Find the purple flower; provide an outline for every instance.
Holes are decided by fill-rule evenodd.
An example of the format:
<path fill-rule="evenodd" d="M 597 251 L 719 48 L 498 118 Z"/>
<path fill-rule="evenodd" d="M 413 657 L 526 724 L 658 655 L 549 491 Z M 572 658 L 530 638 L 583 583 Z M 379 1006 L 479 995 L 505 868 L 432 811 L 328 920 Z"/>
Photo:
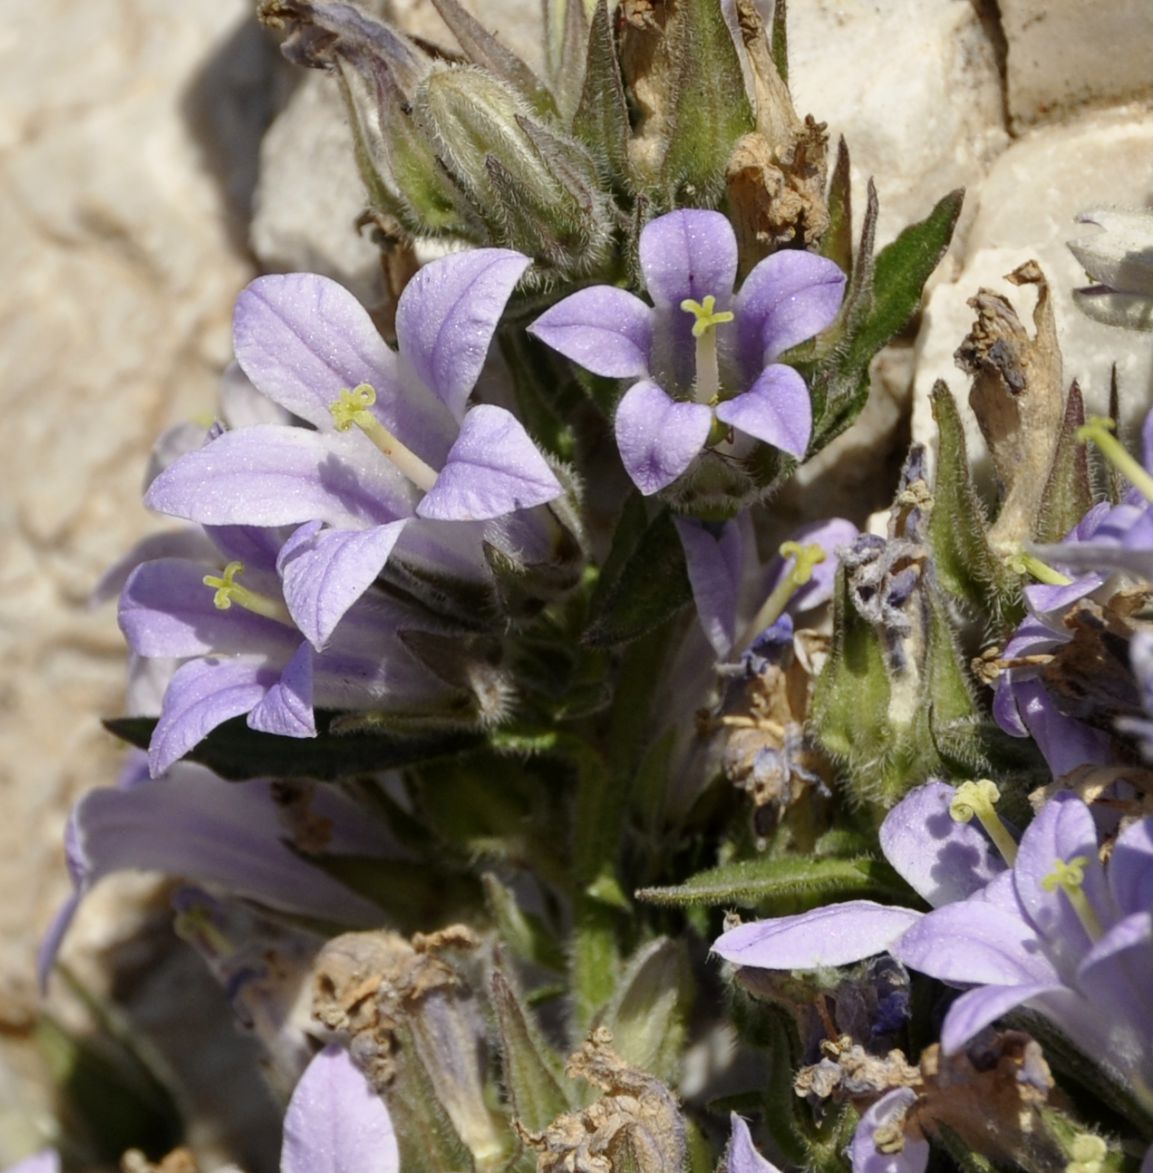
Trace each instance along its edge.
<path fill-rule="evenodd" d="M 281 1173 L 398 1173 L 400 1166 L 398 1145 L 388 1109 L 353 1062 L 344 1046 L 332 1043 L 314 1057 L 296 1087 L 285 1115 Z"/>
<path fill-rule="evenodd" d="M 713 944 L 713 951 L 733 964 L 768 969 L 810 969 L 847 964 L 890 949 L 925 916 L 918 911 L 859 900 L 821 907 L 805 913 L 743 924 L 726 932 Z M 1005 868 L 985 836 L 970 823 L 956 821 L 949 812 L 958 792 L 944 783 L 933 781 L 910 793 L 888 813 L 879 834 L 885 857 L 919 895 L 934 907 L 965 899 L 982 889 Z"/>
<path fill-rule="evenodd" d="M 967 899 L 929 912 L 889 946 L 902 963 L 944 981 L 971 988 L 951 1005 L 940 1039 L 946 1054 L 959 1050 L 984 1027 L 1017 1007 L 1026 1006 L 1045 1016 L 1107 1072 L 1153 1107 L 1153 997 L 1147 977 L 1153 970 L 1153 818 L 1134 823 L 1120 833 L 1106 869 L 1099 859 L 1096 827 L 1088 807 L 1066 791 L 1049 800 L 1024 832 L 1013 868 Z"/>
<path fill-rule="evenodd" d="M 682 475 L 706 446 L 725 453 L 735 449 L 734 431 L 768 443 L 801 460 L 806 453 L 813 425 L 808 388 L 796 370 L 775 361 L 785 351 L 825 329 L 838 315 L 845 284 L 844 275 L 832 261 L 794 249 L 774 253 L 755 266 L 736 295 L 733 291 L 738 262 L 736 238 L 726 217 L 714 211 L 683 209 L 655 219 L 642 230 L 639 243 L 640 263 L 652 307 L 624 289 L 601 285 L 578 291 L 547 311 L 528 329 L 545 343 L 597 375 L 634 380 L 619 403 L 615 419 L 616 440 L 627 472 L 643 494 L 657 493 Z"/>
<path fill-rule="evenodd" d="M 43 989 L 70 923 L 88 891 L 105 876 L 123 870 L 155 871 L 218 887 L 269 907 L 343 925 L 364 926 L 380 923 L 380 909 L 309 862 L 294 846 L 288 828 L 282 825 L 272 784 L 261 779 L 240 783 L 227 782 L 201 766 L 183 762 L 152 781 L 136 758 L 117 788 L 97 789 L 83 796 L 73 808 L 65 832 L 66 859 L 75 892 L 56 917 L 39 951 L 38 972 Z M 310 796 L 310 811 L 328 828 L 327 854 L 381 855 L 389 844 L 366 826 L 362 810 L 336 790 L 323 787 Z"/>
<path fill-rule="evenodd" d="M 481 540 L 519 548 L 527 538 L 548 549 L 548 523 L 520 523 L 510 537 L 498 519 L 553 500 L 564 490 L 520 423 L 504 408 L 488 404 L 467 408 L 504 307 L 530 259 L 508 249 L 480 249 L 444 257 L 421 269 L 405 288 L 397 308 L 398 353 L 385 344 L 364 308 L 344 288 L 326 278 L 310 274 L 271 275 L 254 281 L 237 301 L 233 337 L 239 366 L 258 391 L 311 427 L 258 424 L 227 431 L 177 461 L 154 480 L 145 499 L 152 508 L 207 525 L 302 526 L 281 561 L 285 602 L 297 624 L 317 650 L 323 649 L 346 611 L 373 582 L 394 550 L 453 574 L 486 575 Z M 461 527 L 461 522 L 488 522 L 488 526 Z"/>
<path fill-rule="evenodd" d="M 675 523 L 685 555 L 689 579 L 702 628 L 718 656 L 724 658 L 734 650 L 744 651 L 786 610 L 799 613 L 820 605 L 831 597 L 837 564 L 837 550 L 853 541 L 858 532 L 853 523 L 839 518 L 808 525 L 795 532 L 765 568 L 758 563 L 751 520 L 746 512 L 732 521 L 717 524 L 677 517 Z"/>
<path fill-rule="evenodd" d="M 173 556 L 145 562 L 129 574 L 120 598 L 119 622 L 132 651 L 142 658 L 182 661 L 167 684 L 159 721 L 152 735 L 149 760 L 154 775 L 163 772 L 225 720 L 245 714 L 252 729 L 293 737 L 315 737 L 314 707 L 362 709 L 381 706 L 400 697 L 406 705 L 443 697 L 446 688 L 413 660 L 395 635 L 398 629 L 422 626 L 416 613 L 375 594 L 352 604 L 324 653 L 317 652 L 302 636 L 288 611 L 277 572 L 278 531 L 218 526 L 210 535 L 223 556 L 217 563 Z M 281 563 L 302 535 L 299 530 L 280 552 Z M 189 535 L 190 551 L 201 552 L 200 538 Z M 297 595 L 298 611 L 310 601 L 304 590 Z"/>

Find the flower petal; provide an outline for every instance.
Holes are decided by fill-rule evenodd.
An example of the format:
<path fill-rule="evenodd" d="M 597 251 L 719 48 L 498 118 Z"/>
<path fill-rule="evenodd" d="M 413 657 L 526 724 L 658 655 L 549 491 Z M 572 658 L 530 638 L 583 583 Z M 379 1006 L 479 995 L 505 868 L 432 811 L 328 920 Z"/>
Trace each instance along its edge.
<path fill-rule="evenodd" d="M 851 545 L 859 535 L 857 527 L 850 521 L 838 517 L 801 527 L 790 534 L 790 539 L 804 546 L 817 545 L 825 552 L 825 559 L 814 566 L 809 581 L 795 591 L 789 602 L 789 611 L 797 613 L 822 605 L 832 597 L 839 561 L 838 550 Z M 792 560 L 783 558 L 778 553 L 768 565 L 763 596 L 767 597 L 773 591 L 792 564 Z"/>
<path fill-rule="evenodd" d="M 150 772 L 155 776 L 165 771 L 225 720 L 250 712 L 276 681 L 278 674 L 262 657 L 238 657 L 230 659 L 196 659 L 185 664 L 175 673 L 165 694 L 164 709 L 152 735 L 149 751 Z"/>
<path fill-rule="evenodd" d="M 342 1045 L 331 1043 L 313 1058 L 297 1085 L 286 1111 L 280 1173 L 400 1173 L 399 1151 L 393 1127 L 385 1102 L 375 1094 Z"/>
<path fill-rule="evenodd" d="M 613 286 L 597 286 L 581 290 L 557 303 L 533 322 L 527 330 L 553 349 L 595 374 L 607 377 L 626 378 L 639 377 L 648 373 L 652 339 L 653 309 L 632 294 Z"/>
<path fill-rule="evenodd" d="M 661 307 L 679 307 L 681 301 L 690 298 L 699 302 L 711 295 L 717 299 L 717 309 L 727 309 L 736 275 L 738 259 L 736 238 L 728 219 L 719 212 L 695 209 L 680 209 L 652 220 L 641 232 L 639 242 L 639 259 L 646 287 L 655 304 Z"/>
<path fill-rule="evenodd" d="M 365 526 L 410 515 L 415 492 L 399 471 L 361 433 L 323 433 L 302 428 L 264 425 L 227 432 L 205 446 L 185 455 L 157 477 L 146 494 L 145 504 L 159 511 L 209 525 L 281 526 L 319 520 L 338 526 Z"/>
<path fill-rule="evenodd" d="M 551 501 L 563 493 L 562 487 L 538 449 L 517 419 L 504 408 L 486 404 L 473 407 L 464 417 L 459 434 L 436 481 L 417 506 L 419 517 L 443 520 L 486 520 Z"/>
<path fill-rule="evenodd" d="M 742 535 L 736 522 L 708 524 L 690 518 L 676 517 L 674 523 L 684 551 L 689 579 L 701 626 L 719 658 L 726 656 L 734 644 L 742 565 Z"/>
<path fill-rule="evenodd" d="M 812 411 L 809 390 L 800 375 L 790 367 L 778 364 L 765 368 L 748 391 L 716 405 L 717 418 L 744 433 L 780 449 L 800 460 L 805 457 L 812 431 Z"/>
<path fill-rule="evenodd" d="M 309 523 L 297 530 L 283 546 L 279 560 L 286 605 L 300 630 L 318 651 L 323 650 L 335 628 L 350 608 L 376 580 L 408 521 L 400 520 L 366 530 L 343 530 L 321 529 L 318 523 Z"/>
<path fill-rule="evenodd" d="M 618 405 L 614 425 L 617 443 L 626 472 L 643 494 L 650 495 L 669 485 L 685 471 L 705 445 L 711 427 L 712 411 L 702 404 L 674 401 L 652 380 L 641 380 L 628 390 Z"/>
<path fill-rule="evenodd" d="M 891 949 L 894 942 L 916 925 L 923 914 L 907 909 L 860 900 L 821 907 L 806 913 L 754 922 L 736 927 L 723 934 L 713 945 L 712 950 L 728 961 L 745 966 L 770 969 L 808 969 L 847 964 Z"/>
<path fill-rule="evenodd" d="M 494 333 L 512 291 L 531 262 L 527 256 L 508 249 L 475 249 L 446 256 L 423 266 L 408 283 L 398 302 L 396 324 L 401 355 L 423 385 L 435 393 L 457 419 L 461 417 L 467 400 L 478 379 Z"/>
<path fill-rule="evenodd" d="M 932 781 L 911 792 L 889 812 L 881 826 L 879 837 L 885 856 L 907 882 L 930 904 L 937 907 L 965 899 L 982 888 L 1007 867 L 990 842 L 973 823 L 958 822 L 950 816 L 949 807 L 956 793 L 953 787 L 939 781 Z"/>
<path fill-rule="evenodd" d="M 731 1139 L 725 1158 L 724 1173 L 779 1173 L 778 1168 L 762 1156 L 754 1147 L 747 1123 L 734 1112 L 731 1116 Z"/>
<path fill-rule="evenodd" d="M 973 898 L 941 907 L 926 915 L 891 946 L 890 952 L 901 962 L 930 976 L 962 985 L 980 984 L 1027 985 L 1037 982 L 1055 982 L 1056 976 L 1031 926 L 1021 917 L 996 904 Z"/>
<path fill-rule="evenodd" d="M 912 1088 L 902 1087 L 891 1090 L 870 1106 L 859 1121 L 849 1148 L 852 1173 L 922 1173 L 928 1167 L 929 1145 L 923 1138 L 905 1132 L 903 1148 L 895 1152 L 878 1150 L 875 1138 L 877 1131 L 884 1126 L 891 1126 L 895 1118 L 902 1118 L 917 1099 L 917 1094 Z"/>
<path fill-rule="evenodd" d="M 138 567 L 129 577 L 121 594 L 118 621 L 133 652 L 148 657 L 182 658 L 216 652 L 246 652 L 290 655 L 300 636 L 289 626 L 236 606 L 221 611 L 214 604 L 214 591 L 203 583 L 204 576 L 216 569 L 211 564 L 183 559 L 159 559 Z"/>
<path fill-rule="evenodd" d="M 327 277 L 307 273 L 262 276 L 251 283 L 238 298 L 234 313 L 233 338 L 238 364 L 257 389 L 292 414 L 301 417 L 322 430 L 332 430 L 333 422 L 329 407 L 343 390 L 367 382 L 379 392 L 396 386 L 396 356 L 385 343 L 365 309 L 347 289 Z"/>
<path fill-rule="evenodd" d="M 439 461 L 455 430 L 451 415 L 430 391 L 416 382 L 403 386 L 397 357 L 383 340 L 367 312 L 350 292 L 332 280 L 314 274 L 300 273 L 264 276 L 251 283 L 238 300 L 234 316 L 234 344 L 238 363 L 257 389 L 291 413 L 310 422 L 323 432 L 334 428 L 330 407 L 343 391 L 367 382 L 377 393 L 374 412 L 394 434 L 426 460 Z"/>
<path fill-rule="evenodd" d="M 313 648 L 306 642 L 302 642 L 296 653 L 281 672 L 279 678 L 249 713 L 247 724 L 254 730 L 290 737 L 308 738 L 317 736 L 313 706 Z"/>
<path fill-rule="evenodd" d="M 1115 897 L 1119 911 L 1123 916 L 1153 908 L 1153 818 L 1146 818 L 1132 824 L 1121 832 L 1113 848 L 1108 867 L 1109 883 Z"/>
<path fill-rule="evenodd" d="M 1083 879 L 1081 890 L 1104 928 L 1108 928 L 1117 917 L 1099 858 L 1096 825 L 1086 804 L 1070 792 L 1060 792 L 1047 801 L 1023 833 L 1013 872 L 1016 895 L 1025 913 L 1047 945 L 1052 956 L 1066 967 L 1072 967 L 1086 954 L 1092 943 L 1084 925 L 1064 892 L 1058 887 L 1047 887 L 1046 882 L 1058 864 L 1080 860 Z"/>
<path fill-rule="evenodd" d="M 760 261 L 746 278 L 734 305 L 740 337 L 740 360 L 747 377 L 752 379 L 764 366 L 792 347 L 824 330 L 836 319 L 844 295 L 845 275 L 833 261 L 800 250 L 781 250 Z"/>
<path fill-rule="evenodd" d="M 1074 997 L 1063 985 L 1052 983 L 1031 983 L 1005 986 L 991 985 L 971 990 L 963 994 L 951 1005 L 941 1030 L 941 1046 L 946 1054 L 952 1054 L 962 1049 L 974 1036 L 1001 1016 L 1030 1001 L 1047 996 L 1067 999 Z"/>

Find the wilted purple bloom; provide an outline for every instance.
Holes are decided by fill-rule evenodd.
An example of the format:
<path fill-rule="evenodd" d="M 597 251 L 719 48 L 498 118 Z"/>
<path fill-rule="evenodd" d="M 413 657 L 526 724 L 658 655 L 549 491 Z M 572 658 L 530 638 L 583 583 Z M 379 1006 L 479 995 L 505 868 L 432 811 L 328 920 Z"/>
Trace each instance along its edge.
<path fill-rule="evenodd" d="M 810 969 L 847 964 L 890 949 L 926 915 L 910 909 L 858 900 L 821 907 L 805 913 L 743 924 L 726 932 L 713 944 L 713 951 L 733 964 L 766 969 Z M 910 793 L 888 813 L 880 831 L 881 846 L 887 859 L 918 894 L 934 907 L 964 899 L 984 889 L 1005 867 L 984 835 L 970 823 L 957 822 L 948 811 L 957 791 L 943 782 L 931 782 Z"/>
<path fill-rule="evenodd" d="M 182 762 L 160 777 L 150 781 L 140 756 L 125 774 L 119 787 L 98 789 L 85 794 L 72 809 L 65 833 L 65 850 L 74 893 L 54 921 L 42 945 L 38 961 L 40 984 L 45 985 L 64 935 L 83 898 L 102 877 L 123 870 L 154 871 L 221 888 L 271 908 L 356 927 L 380 923 L 379 909 L 313 864 L 293 845 L 291 834 L 278 818 L 279 807 L 269 781 L 226 782 L 202 766 Z M 324 788 L 310 797 L 312 813 L 328 827 L 327 854 L 378 855 L 387 851 L 387 841 L 366 824 L 363 811 L 336 790 Z"/>
<path fill-rule="evenodd" d="M 391 351 L 356 298 L 334 281 L 310 273 L 259 277 L 239 298 L 233 322 L 238 365 L 260 393 L 312 427 L 259 424 L 225 432 L 172 465 L 154 481 L 145 500 L 154 509 L 208 525 L 302 526 L 281 561 L 285 600 L 298 626 L 317 649 L 323 648 L 349 607 L 372 584 L 395 548 L 448 573 L 485 574 L 481 540 L 520 547 L 527 540 L 547 549 L 549 530 L 546 522 L 516 524 L 514 536 L 504 535 L 499 518 L 555 499 L 564 491 L 547 462 L 511 412 L 491 404 L 466 408 L 506 303 L 530 259 L 508 249 L 479 249 L 438 259 L 417 272 L 399 299 L 396 322 L 400 352 Z M 429 521 L 491 523 L 464 528 L 429 525 Z"/>
<path fill-rule="evenodd" d="M 723 1173 L 780 1173 L 777 1167 L 762 1156 L 755 1148 L 746 1122 L 737 1113 L 731 1113 L 731 1139 L 726 1153 Z"/>
<path fill-rule="evenodd" d="M 333 1043 L 316 1055 L 301 1078 L 286 1111 L 280 1173 L 398 1173 L 400 1168 L 399 1151 L 391 1119 L 384 1101 L 374 1092 L 343 1046 Z"/>
<path fill-rule="evenodd" d="M 845 284 L 844 275 L 832 261 L 799 250 L 778 251 L 754 266 L 736 295 L 733 290 L 738 264 L 737 242 L 729 221 L 718 212 L 682 208 L 649 222 L 640 235 L 639 260 L 652 306 L 619 287 L 597 286 L 581 290 L 546 311 L 528 330 L 545 343 L 597 375 L 634 380 L 617 407 L 614 431 L 627 474 L 645 495 L 655 493 L 679 478 L 710 441 L 724 450 L 732 443 L 723 434 L 732 429 L 803 459 L 811 437 L 812 415 L 808 388 L 796 370 L 775 361 L 785 351 L 825 329 L 838 315 Z"/>
<path fill-rule="evenodd" d="M 1094 818 L 1082 800 L 1067 792 L 1050 798 L 1024 832 L 1013 868 L 971 898 L 929 912 L 889 947 L 900 962 L 931 976 L 970 989 L 952 1004 L 940 1037 L 945 1053 L 957 1052 L 984 1027 L 1022 1005 L 1045 1016 L 1108 1073 L 1153 1107 L 1153 997 L 1148 978 L 1153 969 L 1153 818 L 1137 822 L 1120 832 L 1106 869 L 1100 861 Z"/>
<path fill-rule="evenodd" d="M 688 574 L 700 622 L 718 657 L 726 657 L 733 649 L 751 646 L 762 632 L 786 610 L 797 614 L 820 605 L 831 597 L 837 566 L 837 550 L 853 541 L 859 532 L 851 522 L 837 518 L 799 528 L 765 568 L 758 563 L 752 524 L 747 512 L 730 521 L 711 523 L 680 517 L 674 521 L 685 555 Z M 800 558 L 804 558 L 807 576 L 802 584 L 791 578 Z M 764 612 L 768 601 L 772 613 Z"/>
<path fill-rule="evenodd" d="M 442 697 L 447 688 L 414 661 L 397 638 L 396 630 L 422 625 L 415 613 L 380 596 L 367 596 L 351 605 L 323 654 L 306 642 L 286 607 L 277 570 L 278 531 L 243 527 L 214 527 L 210 535 L 222 555 L 217 563 L 172 557 L 145 562 L 129 574 L 120 597 L 119 623 L 133 652 L 140 657 L 182 661 L 169 682 L 149 750 L 153 774 L 162 773 L 225 720 L 247 713 L 250 728 L 285 736 L 315 737 L 314 706 L 351 709 L 379 707 L 398 696 L 413 704 Z M 304 589 L 297 596 L 298 612 L 320 604 Z M 301 530 L 278 552 L 281 563 L 290 554 Z"/>

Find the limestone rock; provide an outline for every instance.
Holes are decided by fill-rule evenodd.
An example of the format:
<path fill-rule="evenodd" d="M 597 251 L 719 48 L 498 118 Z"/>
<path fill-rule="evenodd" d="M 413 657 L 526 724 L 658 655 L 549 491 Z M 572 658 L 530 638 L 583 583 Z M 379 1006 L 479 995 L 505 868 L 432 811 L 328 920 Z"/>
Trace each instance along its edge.
<path fill-rule="evenodd" d="M 1143 0 L 1009 0 L 1000 0 L 1001 22 L 1007 42 L 1008 105 L 1014 124 L 1020 126 L 1064 114 L 1083 106 L 1147 96 L 1153 92 L 1153 73 L 1150 69 L 1149 46 L 1153 39 L 1153 5 Z"/>

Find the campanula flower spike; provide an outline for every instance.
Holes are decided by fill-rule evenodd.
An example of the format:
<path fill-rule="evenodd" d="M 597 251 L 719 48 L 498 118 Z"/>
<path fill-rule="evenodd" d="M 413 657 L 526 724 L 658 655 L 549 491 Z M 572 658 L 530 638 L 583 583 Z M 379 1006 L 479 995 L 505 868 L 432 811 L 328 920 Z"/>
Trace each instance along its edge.
<path fill-rule="evenodd" d="M 233 324 L 238 364 L 259 392 L 313 428 L 261 424 L 229 431 L 178 461 L 154 481 L 145 500 L 152 508 L 207 525 L 301 526 L 279 559 L 286 607 L 316 649 L 324 649 L 341 618 L 377 577 L 397 544 L 419 560 L 471 578 L 485 574 L 479 528 L 470 542 L 428 521 L 492 522 L 484 536 L 499 543 L 499 519 L 560 497 L 562 486 L 518 420 L 498 405 L 467 406 L 507 301 L 530 260 L 506 249 L 482 249 L 441 258 L 416 273 L 399 300 L 397 315 L 398 353 L 389 348 L 356 298 L 333 281 L 310 273 L 269 276 L 254 281 L 239 298 Z"/>
<path fill-rule="evenodd" d="M 733 289 L 738 264 L 737 241 L 727 218 L 713 210 L 681 209 L 655 219 L 642 230 L 639 242 L 640 266 L 652 306 L 622 289 L 601 285 L 582 290 L 553 306 L 528 328 L 533 335 L 596 375 L 633 380 L 617 407 L 614 432 L 626 471 L 643 494 L 652 495 L 676 481 L 706 447 L 741 452 L 735 432 L 771 445 L 800 460 L 805 456 L 813 428 L 809 392 L 799 373 L 775 360 L 786 351 L 827 328 L 839 313 L 846 277 L 832 261 L 800 250 L 775 252 L 755 266 L 735 295 Z"/>

